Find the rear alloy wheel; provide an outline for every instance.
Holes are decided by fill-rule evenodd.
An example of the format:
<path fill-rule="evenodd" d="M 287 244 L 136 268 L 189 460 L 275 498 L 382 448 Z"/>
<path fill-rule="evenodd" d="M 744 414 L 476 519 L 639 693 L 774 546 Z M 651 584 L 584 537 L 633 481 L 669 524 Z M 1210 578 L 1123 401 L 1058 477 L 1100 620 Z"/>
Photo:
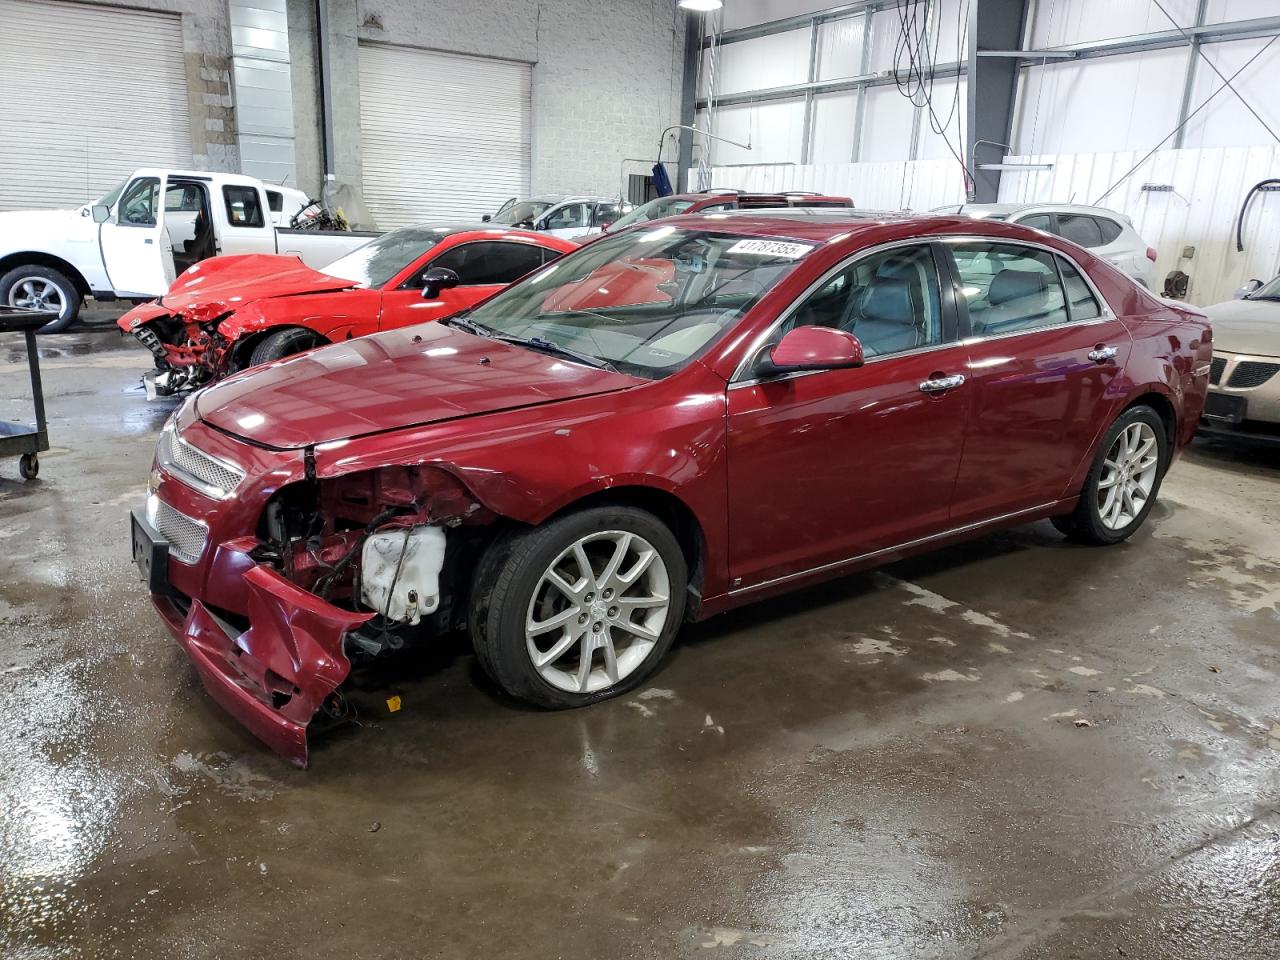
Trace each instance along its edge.
<path fill-rule="evenodd" d="M 683 617 L 687 573 L 683 555 L 671 532 L 653 516 L 632 508 L 595 508 L 554 520 L 544 527 L 519 535 L 497 549 L 507 555 L 500 563 L 482 563 L 472 610 L 473 638 L 481 664 L 508 693 L 541 706 L 559 708 L 578 706 L 630 690 L 648 675 L 669 648 Z"/>
<path fill-rule="evenodd" d="M 39 333 L 54 333 L 64 331 L 73 325 L 78 316 L 82 298 L 74 283 L 59 271 L 47 267 L 32 265 L 12 269 L 0 277 L 0 302 L 12 307 L 29 310 L 46 311 L 57 316 L 39 329 Z"/>
<path fill-rule="evenodd" d="M 1139 528 L 1155 502 L 1167 460 L 1166 451 L 1167 443 L 1165 425 L 1156 412 L 1145 405 L 1128 409 L 1112 426 L 1103 441 L 1101 452 L 1086 481 L 1076 510 L 1070 516 L 1054 519 L 1055 525 L 1070 537 L 1082 542 L 1103 545 L 1123 541 Z"/>

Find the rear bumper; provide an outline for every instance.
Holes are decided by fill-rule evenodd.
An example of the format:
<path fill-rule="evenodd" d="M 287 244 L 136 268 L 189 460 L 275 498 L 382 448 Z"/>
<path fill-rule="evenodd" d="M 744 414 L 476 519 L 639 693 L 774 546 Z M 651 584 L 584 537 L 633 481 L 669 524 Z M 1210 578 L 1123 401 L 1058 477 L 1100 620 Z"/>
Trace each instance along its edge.
<path fill-rule="evenodd" d="M 269 748 L 301 768 L 308 762 L 307 728 L 314 716 L 350 673 L 350 663 L 343 650 L 344 634 L 373 616 L 343 610 L 290 583 L 272 568 L 256 565 L 243 574 L 248 596 L 249 627 L 241 632 L 196 599 L 187 606 L 180 598 L 153 593 L 153 603 L 166 625 L 188 655 L 209 695 Z"/>

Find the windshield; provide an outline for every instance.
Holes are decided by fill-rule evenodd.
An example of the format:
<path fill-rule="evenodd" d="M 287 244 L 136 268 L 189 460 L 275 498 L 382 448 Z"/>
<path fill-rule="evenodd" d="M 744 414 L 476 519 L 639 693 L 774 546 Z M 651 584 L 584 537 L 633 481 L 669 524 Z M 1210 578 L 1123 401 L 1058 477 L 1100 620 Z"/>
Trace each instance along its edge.
<path fill-rule="evenodd" d="M 448 234 L 448 228 L 407 227 L 382 235 L 322 268 L 323 273 L 369 287 L 378 288 L 383 286 Z"/>
<path fill-rule="evenodd" d="M 457 324 L 477 324 L 477 332 L 525 342 L 530 348 L 572 355 L 631 374 L 656 379 L 676 371 L 705 351 L 815 246 L 809 243 L 662 226 L 610 235 L 568 255 L 477 307 Z"/>
<path fill-rule="evenodd" d="M 110 207 L 114 206 L 127 181 L 122 181 L 113 187 L 110 191 L 94 202 L 94 205 L 104 205 Z"/>
<path fill-rule="evenodd" d="M 617 220 L 611 225 L 611 230 L 616 230 L 633 224 L 681 214 L 690 208 L 694 204 L 692 200 L 673 197 L 660 197 L 643 204 Z"/>
<path fill-rule="evenodd" d="M 1278 276 L 1251 294 L 1247 295 L 1246 299 L 1257 300 L 1280 300 L 1280 276 Z"/>
<path fill-rule="evenodd" d="M 555 204 L 549 201 L 527 200 L 505 205 L 500 211 L 491 218 L 491 222 L 495 224 L 511 226 L 527 222 L 532 223 Z"/>

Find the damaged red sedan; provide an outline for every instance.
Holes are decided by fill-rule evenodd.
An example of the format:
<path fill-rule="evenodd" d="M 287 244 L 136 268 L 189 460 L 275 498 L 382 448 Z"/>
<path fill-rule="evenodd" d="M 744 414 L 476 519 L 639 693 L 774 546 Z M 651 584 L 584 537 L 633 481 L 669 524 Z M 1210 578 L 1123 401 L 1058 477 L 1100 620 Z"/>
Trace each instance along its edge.
<path fill-rule="evenodd" d="M 156 369 L 145 377 L 149 395 L 169 395 L 204 386 L 235 372 L 327 344 L 448 316 L 483 300 L 520 277 L 579 246 L 573 242 L 544 233 L 490 227 L 424 226 L 404 228 L 382 235 L 317 271 L 291 256 L 261 254 L 218 257 L 194 265 L 177 278 L 165 296 L 130 310 L 116 322 L 123 333 L 132 335 L 153 354 Z"/>
<path fill-rule="evenodd" d="M 659 665 L 683 622 L 1007 525 L 1047 518 L 1076 540 L 1103 545 L 1127 539 L 1147 518 L 1172 459 L 1192 437 L 1205 399 L 1212 334 L 1202 314 L 1156 299 L 1111 266 L 1069 242 L 1016 226 L 956 218 L 755 217 L 738 213 L 720 218 L 680 217 L 608 236 L 548 265 L 474 309 L 446 321 L 377 334 L 286 359 L 200 392 L 177 410 L 159 441 L 147 506 L 132 516 L 133 551 L 164 621 L 187 652 L 212 696 L 274 750 L 305 765 L 308 724 L 345 716 L 343 681 L 362 663 L 467 628 L 480 664 L 508 694 L 549 709 L 581 706 L 635 688 Z"/>

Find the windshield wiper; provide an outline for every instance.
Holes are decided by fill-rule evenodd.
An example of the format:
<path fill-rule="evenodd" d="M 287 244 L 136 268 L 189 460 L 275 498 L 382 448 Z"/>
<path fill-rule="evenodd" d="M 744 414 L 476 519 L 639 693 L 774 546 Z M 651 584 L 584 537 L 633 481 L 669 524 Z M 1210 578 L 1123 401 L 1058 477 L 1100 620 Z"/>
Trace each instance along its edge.
<path fill-rule="evenodd" d="M 496 331 L 489 327 L 467 318 L 463 312 L 439 321 L 442 323 L 459 328 L 474 335 L 490 338 L 495 338 Z"/>
<path fill-rule="evenodd" d="M 562 345 L 554 341 L 538 336 L 524 338 L 516 336 L 496 333 L 491 335 L 500 341 L 552 354 L 560 355 L 595 368 L 618 372 L 616 367 L 607 360 Z"/>

